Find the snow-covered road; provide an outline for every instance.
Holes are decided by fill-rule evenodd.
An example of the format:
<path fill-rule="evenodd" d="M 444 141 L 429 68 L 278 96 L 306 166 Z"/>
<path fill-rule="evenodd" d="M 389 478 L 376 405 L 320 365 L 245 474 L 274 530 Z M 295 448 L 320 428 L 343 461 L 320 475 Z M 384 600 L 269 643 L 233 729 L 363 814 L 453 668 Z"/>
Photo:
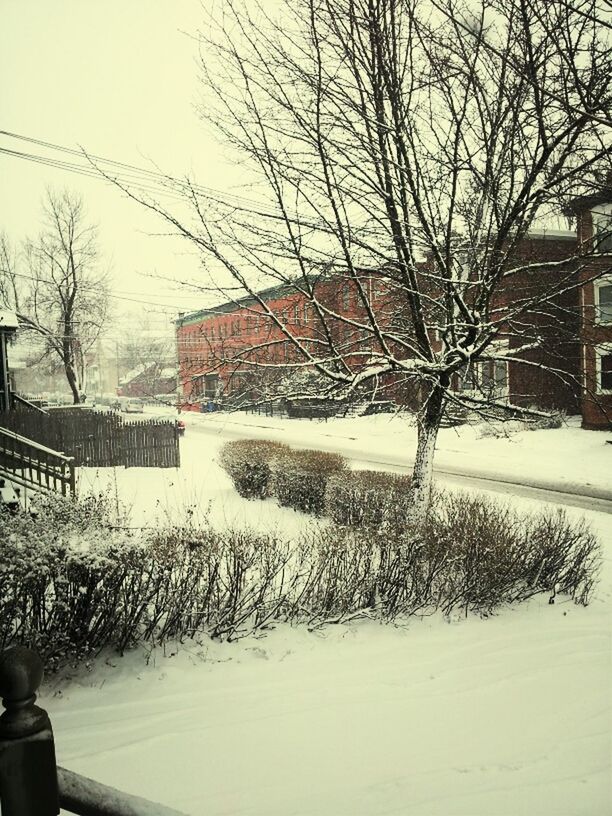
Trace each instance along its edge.
<path fill-rule="evenodd" d="M 435 478 L 444 485 L 488 490 L 507 496 L 515 496 L 608 513 L 612 513 L 612 474 L 606 487 L 598 475 L 583 481 L 546 477 L 527 465 L 520 474 L 501 467 L 500 471 L 494 472 L 491 462 L 484 463 L 476 452 L 478 447 L 487 448 L 487 440 L 474 440 L 475 451 L 459 450 L 455 462 L 449 461 L 449 448 L 443 448 L 443 464 L 434 464 Z M 221 420 L 204 417 L 198 421 L 189 420 L 189 434 L 207 434 L 219 441 L 246 437 L 275 439 L 297 447 L 315 447 L 320 450 L 342 453 L 358 468 L 404 472 L 411 470 L 413 450 L 403 448 L 399 439 L 392 450 L 374 437 L 362 436 L 349 436 L 327 432 L 325 423 L 303 423 L 299 426 L 283 423 L 262 425 L 248 417 L 243 422 L 240 416 L 230 417 Z M 612 445 L 608 453 L 612 473 Z M 603 435 L 597 435 L 603 445 Z M 403 431 L 398 421 L 398 431 Z M 197 440 L 188 444 L 197 445 Z"/>

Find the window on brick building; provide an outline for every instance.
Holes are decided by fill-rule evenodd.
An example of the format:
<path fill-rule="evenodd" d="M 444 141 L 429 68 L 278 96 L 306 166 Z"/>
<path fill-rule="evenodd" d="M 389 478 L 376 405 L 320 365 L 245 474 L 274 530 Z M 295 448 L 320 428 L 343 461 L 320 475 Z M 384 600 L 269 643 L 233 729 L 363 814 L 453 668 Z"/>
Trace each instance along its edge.
<path fill-rule="evenodd" d="M 605 204 L 597 207 L 593 212 L 594 247 L 596 252 L 607 253 L 612 253 L 612 204 Z"/>
<path fill-rule="evenodd" d="M 299 321 L 299 308 L 298 303 L 294 304 L 293 315 L 293 323 L 297 325 Z"/>
<path fill-rule="evenodd" d="M 345 311 L 349 308 L 350 300 L 350 289 L 348 284 L 344 284 L 342 291 L 342 307 Z"/>
<path fill-rule="evenodd" d="M 476 392 L 498 398 L 504 397 L 507 391 L 508 378 L 507 363 L 502 360 L 485 360 L 473 364 L 458 380 L 458 387 L 460 391 L 471 392 Z"/>
<path fill-rule="evenodd" d="M 595 283 L 595 291 L 596 319 L 597 323 L 612 323 L 612 280 L 604 279 Z"/>
<path fill-rule="evenodd" d="M 303 319 L 304 323 L 308 323 L 309 317 L 309 303 L 305 302 L 303 306 Z"/>
<path fill-rule="evenodd" d="M 597 360 L 597 389 L 599 393 L 608 393 L 612 394 L 612 346 L 607 345 L 596 350 Z"/>

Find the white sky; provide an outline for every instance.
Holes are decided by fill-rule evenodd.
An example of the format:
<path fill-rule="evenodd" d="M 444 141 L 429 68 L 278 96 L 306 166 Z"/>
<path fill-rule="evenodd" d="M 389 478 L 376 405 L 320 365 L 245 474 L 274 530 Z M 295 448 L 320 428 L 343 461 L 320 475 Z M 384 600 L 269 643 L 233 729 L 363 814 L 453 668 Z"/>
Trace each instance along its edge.
<path fill-rule="evenodd" d="M 196 62 L 197 44 L 182 31 L 194 34 L 204 17 L 199 0 L 52 0 L 2 0 L 0 35 L 0 129 L 66 146 L 83 147 L 90 153 L 148 168 L 150 159 L 168 174 L 196 176 L 198 183 L 222 190 L 233 190 L 241 175 L 223 160 L 222 150 L 193 109 L 199 93 Z M 147 300 L 175 306 L 174 312 L 199 308 L 198 298 L 146 276 L 154 273 L 175 278 L 196 279 L 199 265 L 187 246 L 175 239 L 150 235 L 167 230 L 164 224 L 103 182 L 0 154 L 0 225 L 14 241 L 39 231 L 41 202 L 47 187 L 67 187 L 82 195 L 90 218 L 99 224 L 100 247 L 113 272 L 117 312 L 157 308 L 141 302 Z M 0 135 L 0 147 L 29 152 L 40 151 L 36 146 Z M 201 0 L 208 5 L 216 0 Z"/>

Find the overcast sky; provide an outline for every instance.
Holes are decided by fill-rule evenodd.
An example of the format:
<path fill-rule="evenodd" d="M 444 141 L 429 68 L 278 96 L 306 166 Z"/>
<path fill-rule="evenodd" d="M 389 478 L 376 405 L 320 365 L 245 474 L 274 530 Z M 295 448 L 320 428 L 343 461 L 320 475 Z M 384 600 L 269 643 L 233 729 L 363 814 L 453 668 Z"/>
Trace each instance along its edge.
<path fill-rule="evenodd" d="M 69 147 L 83 146 L 90 153 L 146 167 L 150 160 L 172 175 L 194 174 L 200 184 L 219 189 L 233 189 L 240 176 L 224 159 L 220 148 L 193 109 L 198 99 L 197 44 L 187 35 L 195 33 L 203 17 L 199 0 L 107 0 L 100 2 L 77 0 L 2 0 L 0 35 L 1 114 L 0 129 Z M 118 310 L 139 309 L 142 301 L 149 300 L 188 310 L 199 306 L 196 295 L 173 294 L 173 288 L 147 277 L 150 273 L 195 279 L 198 273 L 197 259 L 177 240 L 147 235 L 165 230 L 164 224 L 121 196 L 121 192 L 101 182 L 0 153 L 0 225 L 15 241 L 39 230 L 41 201 L 47 187 L 67 187 L 82 195 L 89 215 L 99 226 L 101 248 L 112 269 Z M 0 148 L 53 155 L 37 146 L 1 135 Z"/>

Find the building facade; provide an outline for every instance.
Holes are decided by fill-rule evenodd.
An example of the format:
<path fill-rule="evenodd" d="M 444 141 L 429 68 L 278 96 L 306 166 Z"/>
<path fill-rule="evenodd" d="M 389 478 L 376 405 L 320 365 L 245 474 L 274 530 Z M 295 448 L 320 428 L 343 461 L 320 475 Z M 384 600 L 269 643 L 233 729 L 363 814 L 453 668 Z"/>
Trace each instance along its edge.
<path fill-rule="evenodd" d="M 583 378 L 582 383 L 581 406 L 584 427 L 594 429 L 610 427 L 612 420 L 612 186 L 608 185 L 596 194 L 579 198 L 574 202 L 573 207 L 576 217 L 579 243 L 584 253 L 596 252 L 594 258 L 581 272 L 582 279 L 581 296 L 581 329 L 580 340 L 582 357 L 581 366 Z"/>
<path fill-rule="evenodd" d="M 507 288 L 501 287 L 494 307 L 500 312 L 517 297 L 530 298 L 548 290 L 559 273 L 556 263 L 576 258 L 574 278 L 544 309 L 532 309 L 502 331 L 500 341 L 509 357 L 517 356 L 522 362 L 500 360 L 477 362 L 464 378 L 455 378 L 454 390 L 467 393 L 488 388 L 495 397 L 519 406 L 562 410 L 570 414 L 582 414 L 584 428 L 610 428 L 612 419 L 612 236 L 612 197 L 603 192 L 600 196 L 577 199 L 573 206 L 578 230 L 531 232 L 516 252 L 516 263 L 526 268 L 518 275 L 510 276 Z M 232 399 L 237 393 L 246 402 L 264 397 L 266 380 L 292 376 L 290 364 L 302 358 L 286 339 L 283 329 L 313 351 L 326 340 L 321 333 L 328 330 L 335 346 L 347 360 L 366 357 L 374 342 L 350 324 L 365 316 L 363 303 L 352 280 L 335 273 L 311 282 L 318 306 L 290 286 L 278 286 L 258 293 L 258 297 L 232 301 L 213 308 L 180 315 L 176 322 L 179 369 L 179 399 L 198 410 L 201 403 Z M 402 319 L 401 297 L 387 279 L 370 272 L 359 279 L 378 321 L 389 328 Z M 383 397 L 410 406 L 416 396 L 411 388 L 392 374 L 385 377 Z M 528 350 L 522 349 L 526 333 L 538 337 L 538 345 Z M 325 326 L 316 311 L 319 307 L 325 314 Z M 441 342 L 438 332 L 431 342 Z"/>

